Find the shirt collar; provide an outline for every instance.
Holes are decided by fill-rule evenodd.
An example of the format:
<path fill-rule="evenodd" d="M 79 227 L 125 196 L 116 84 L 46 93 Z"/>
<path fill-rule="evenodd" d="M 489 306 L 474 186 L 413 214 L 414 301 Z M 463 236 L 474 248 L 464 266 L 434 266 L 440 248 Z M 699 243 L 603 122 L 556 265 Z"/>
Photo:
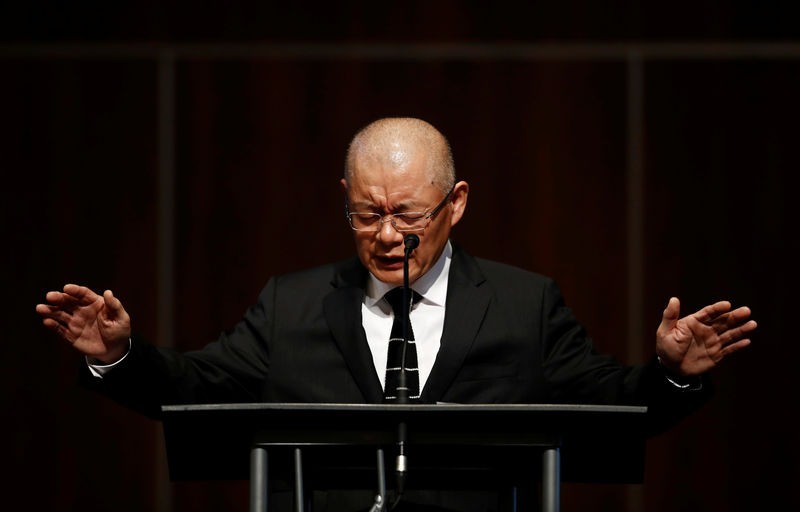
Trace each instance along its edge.
<path fill-rule="evenodd" d="M 412 289 L 416 291 L 422 296 L 424 301 L 441 306 L 445 305 L 446 299 L 449 269 L 452 258 L 452 247 L 449 240 L 437 261 L 427 272 L 411 285 Z M 386 292 L 394 288 L 394 285 L 380 281 L 370 272 L 366 288 L 365 302 L 369 307 L 382 299 Z"/>

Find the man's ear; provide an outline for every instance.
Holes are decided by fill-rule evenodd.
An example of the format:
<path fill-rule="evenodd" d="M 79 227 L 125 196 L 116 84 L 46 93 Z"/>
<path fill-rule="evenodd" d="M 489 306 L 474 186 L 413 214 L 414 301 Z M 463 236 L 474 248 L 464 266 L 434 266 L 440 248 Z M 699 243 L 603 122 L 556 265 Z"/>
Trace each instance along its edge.
<path fill-rule="evenodd" d="M 340 181 L 343 193 L 345 193 L 346 195 L 347 189 L 347 184 L 345 179 L 343 177 Z"/>
<path fill-rule="evenodd" d="M 460 181 L 455 186 L 451 195 L 450 201 L 452 206 L 451 226 L 453 226 L 459 222 L 465 211 L 468 199 L 469 187 L 468 183 L 464 181 Z"/>

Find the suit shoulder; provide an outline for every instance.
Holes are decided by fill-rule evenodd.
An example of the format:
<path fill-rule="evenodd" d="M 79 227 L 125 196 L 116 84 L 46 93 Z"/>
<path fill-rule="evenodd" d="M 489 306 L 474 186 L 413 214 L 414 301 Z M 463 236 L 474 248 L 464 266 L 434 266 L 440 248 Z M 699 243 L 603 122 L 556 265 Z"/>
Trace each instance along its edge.
<path fill-rule="evenodd" d="M 346 261 L 328 263 L 276 276 L 273 278 L 278 280 L 287 282 L 296 281 L 317 280 L 327 278 L 329 281 L 336 273 L 338 268 L 350 260 L 344 260 Z"/>
<path fill-rule="evenodd" d="M 312 293 L 316 293 L 330 289 L 343 277 L 356 276 L 364 269 L 356 257 L 337 262 L 329 263 L 293 272 L 272 277 L 266 285 L 262 294 L 271 288 L 279 288 L 283 290 L 292 290 L 296 292 L 302 291 Z"/>
<path fill-rule="evenodd" d="M 500 281 L 504 283 L 513 283 L 517 282 L 528 286 L 535 285 L 543 287 L 547 287 L 554 284 L 553 279 L 544 275 L 530 271 L 508 264 L 481 258 L 475 258 L 476 262 L 488 281 Z"/>

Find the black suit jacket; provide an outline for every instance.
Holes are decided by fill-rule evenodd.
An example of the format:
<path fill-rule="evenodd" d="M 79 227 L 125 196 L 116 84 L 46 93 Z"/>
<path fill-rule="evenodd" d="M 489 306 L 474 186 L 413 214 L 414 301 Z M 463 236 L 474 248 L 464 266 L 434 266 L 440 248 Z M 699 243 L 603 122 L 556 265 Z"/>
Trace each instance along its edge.
<path fill-rule="evenodd" d="M 361 320 L 361 307 L 368 273 L 356 257 L 345 261 L 271 279 L 238 325 L 201 350 L 184 354 L 153 346 L 135 336 L 128 358 L 101 380 L 84 373 L 82 382 L 127 406 L 157 418 L 161 404 L 188 403 L 252 402 L 380 403 L 383 395 Z M 669 383 L 655 358 L 641 366 L 625 366 L 611 356 L 596 354 L 582 327 L 565 304 L 558 288 L 551 279 L 504 264 L 474 258 L 455 245 L 448 284 L 445 320 L 440 350 L 420 397 L 423 402 L 484 403 L 568 403 L 649 405 L 648 434 L 664 429 L 701 404 L 711 391 L 708 381 L 700 392 L 683 392 Z"/>

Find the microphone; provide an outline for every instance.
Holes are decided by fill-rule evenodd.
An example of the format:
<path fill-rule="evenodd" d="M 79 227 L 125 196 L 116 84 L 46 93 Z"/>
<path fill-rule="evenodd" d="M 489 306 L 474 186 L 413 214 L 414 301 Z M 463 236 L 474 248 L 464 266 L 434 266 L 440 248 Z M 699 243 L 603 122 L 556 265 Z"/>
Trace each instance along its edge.
<path fill-rule="evenodd" d="M 412 233 L 405 236 L 404 240 L 404 244 L 408 255 L 414 249 L 418 247 L 420 240 L 418 235 Z"/>
<path fill-rule="evenodd" d="M 412 233 L 404 236 L 404 244 L 405 248 L 403 272 L 403 326 L 402 330 L 403 340 L 401 363 L 396 394 L 398 404 L 409 404 L 406 364 L 406 357 L 408 342 L 409 311 L 410 307 L 409 278 L 408 260 L 411 253 L 419 244 L 420 240 L 418 235 Z M 404 492 L 407 469 L 407 458 L 405 454 L 405 447 L 407 440 L 407 427 L 405 421 L 401 421 L 398 425 L 398 455 L 396 461 L 396 473 L 397 491 L 395 500 L 392 509 L 399 502 Z"/>

